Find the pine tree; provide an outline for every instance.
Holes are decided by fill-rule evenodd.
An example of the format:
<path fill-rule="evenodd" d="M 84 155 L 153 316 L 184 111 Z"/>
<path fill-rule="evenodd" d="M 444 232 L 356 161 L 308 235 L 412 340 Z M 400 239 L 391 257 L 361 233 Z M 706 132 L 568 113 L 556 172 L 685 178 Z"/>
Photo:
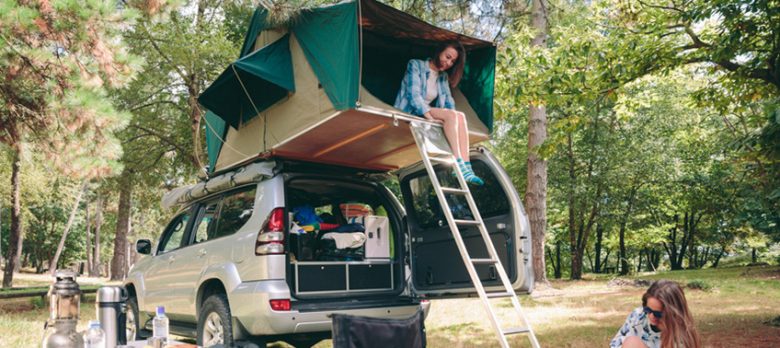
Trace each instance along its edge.
<path fill-rule="evenodd" d="M 109 174 L 118 168 L 117 158 L 121 155 L 121 149 L 112 132 L 126 123 L 127 115 L 116 111 L 106 96 L 106 89 L 121 86 L 132 78 L 139 62 L 126 52 L 119 34 L 137 14 L 135 10 L 118 8 L 115 3 L 95 0 L 81 1 L 39 1 L 0 2 L 0 104 L 4 106 L 0 111 L 0 142 L 7 144 L 12 150 L 12 203 L 10 245 L 3 283 L 4 288 L 12 286 L 13 272 L 18 265 L 22 242 L 21 193 L 19 179 L 25 143 L 46 154 L 51 162 L 68 175 L 85 178 Z"/>

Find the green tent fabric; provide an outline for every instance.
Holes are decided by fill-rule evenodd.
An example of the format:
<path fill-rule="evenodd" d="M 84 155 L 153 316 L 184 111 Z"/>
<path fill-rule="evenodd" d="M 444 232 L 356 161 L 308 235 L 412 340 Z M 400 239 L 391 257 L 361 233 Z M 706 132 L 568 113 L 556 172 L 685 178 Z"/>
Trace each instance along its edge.
<path fill-rule="evenodd" d="M 248 32 L 247 32 L 242 48 L 241 53 L 239 58 L 241 58 L 252 52 L 256 41 L 257 37 L 261 31 L 265 29 L 265 24 L 267 16 L 267 12 L 263 7 L 258 7 L 255 11 L 251 19 Z"/>
<path fill-rule="evenodd" d="M 226 135 L 227 125 L 225 121 L 211 111 L 207 111 L 204 117 L 206 124 L 206 140 L 209 165 L 209 172 L 213 172 L 214 168 L 215 168 L 217 159 L 222 146 L 222 142 Z"/>
<path fill-rule="evenodd" d="M 209 161 L 209 169 L 212 173 L 216 166 L 216 162 L 224 140 L 227 134 L 227 125 L 225 121 L 213 112 L 209 111 L 203 116 L 207 123 L 206 136 L 207 150 Z M 255 11 L 251 19 L 249 27 L 242 48 L 239 58 L 241 58 L 252 52 L 257 37 L 261 31 L 265 29 L 265 23 L 267 16 L 267 12 L 263 7 L 258 7 Z"/>
<path fill-rule="evenodd" d="M 486 126 L 491 133 L 493 129 L 493 107 L 494 85 L 496 58 L 496 46 L 492 46 L 473 50 L 468 53 L 468 54 L 463 76 L 459 85 L 459 88 L 481 120 Z"/>
<path fill-rule="evenodd" d="M 295 92 L 293 70 L 289 47 L 289 34 L 264 48 L 242 58 L 231 64 L 198 98 L 200 104 L 219 116 L 234 128 L 238 129 L 240 125 L 254 117 L 260 112 L 287 96 L 289 92 Z"/>
<path fill-rule="evenodd" d="M 354 108 L 358 99 L 359 83 L 359 48 L 357 16 L 357 2 L 349 2 L 326 7 L 303 11 L 292 29 L 308 61 L 336 110 L 344 110 Z"/>

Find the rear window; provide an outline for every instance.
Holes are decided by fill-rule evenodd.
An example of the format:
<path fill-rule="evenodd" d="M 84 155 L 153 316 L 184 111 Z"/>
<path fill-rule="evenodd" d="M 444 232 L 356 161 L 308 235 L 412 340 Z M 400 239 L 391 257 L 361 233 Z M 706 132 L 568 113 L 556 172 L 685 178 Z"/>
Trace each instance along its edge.
<path fill-rule="evenodd" d="M 238 231 L 249 219 L 252 215 L 254 208 L 255 195 L 256 191 L 256 186 L 252 186 L 246 189 L 227 194 L 222 200 L 220 209 L 219 218 L 216 228 L 213 233 L 213 237 L 208 238 L 211 239 L 229 235 Z"/>

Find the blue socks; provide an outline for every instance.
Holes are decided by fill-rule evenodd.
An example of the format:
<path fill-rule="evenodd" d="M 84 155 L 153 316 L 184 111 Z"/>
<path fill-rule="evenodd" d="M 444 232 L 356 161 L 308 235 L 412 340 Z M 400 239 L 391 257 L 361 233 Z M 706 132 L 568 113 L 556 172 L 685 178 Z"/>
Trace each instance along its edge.
<path fill-rule="evenodd" d="M 480 186 L 484 184 L 483 180 L 474 174 L 470 162 L 464 162 L 462 158 L 457 158 L 457 164 L 463 175 L 466 182 Z"/>

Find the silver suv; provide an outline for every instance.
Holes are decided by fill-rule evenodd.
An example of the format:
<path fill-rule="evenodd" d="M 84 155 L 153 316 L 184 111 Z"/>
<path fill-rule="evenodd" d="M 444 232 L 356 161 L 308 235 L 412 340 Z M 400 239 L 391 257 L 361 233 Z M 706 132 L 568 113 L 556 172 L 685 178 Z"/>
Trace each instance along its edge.
<path fill-rule="evenodd" d="M 362 171 L 329 165 L 279 161 L 271 163 L 274 171 L 256 181 L 209 193 L 182 205 L 155 245 L 149 240 L 137 240 L 136 250 L 146 256 L 133 266 L 124 284 L 129 292 L 128 328 L 131 334 L 147 335 L 156 306 L 165 306 L 172 333 L 197 338 L 197 343 L 206 347 L 219 344 L 232 347 L 241 341 L 263 345 L 269 341 L 284 340 L 298 347 L 311 345 L 330 336 L 332 312 L 386 318 L 410 317 L 422 307 L 427 315 L 429 298 L 474 296 L 475 292 L 424 168 L 420 164 L 398 171 L 399 185 L 391 184 L 404 198 L 403 206 L 385 183 L 390 174 Z M 518 291 L 529 291 L 533 282 L 530 264 L 530 230 L 520 198 L 501 166 L 486 149 L 480 148 L 472 152 L 473 169 L 487 184 L 470 188 L 506 270 Z M 487 256 L 477 227 L 461 232 L 473 258 Z M 337 225 L 343 233 L 366 241 L 357 248 L 338 248 L 338 238 L 324 236 Z M 493 265 L 478 266 L 478 272 L 486 285 L 498 289 L 501 284 Z M 471 213 L 461 196 L 453 196 L 450 205 L 456 219 L 468 219 Z M 366 219 L 374 215 L 385 224 L 363 230 L 367 238 L 360 236 L 360 227 L 375 225 L 359 219 L 361 211 Z M 442 167 L 439 177 L 445 185 L 455 185 L 455 178 L 447 173 L 451 169 Z"/>

